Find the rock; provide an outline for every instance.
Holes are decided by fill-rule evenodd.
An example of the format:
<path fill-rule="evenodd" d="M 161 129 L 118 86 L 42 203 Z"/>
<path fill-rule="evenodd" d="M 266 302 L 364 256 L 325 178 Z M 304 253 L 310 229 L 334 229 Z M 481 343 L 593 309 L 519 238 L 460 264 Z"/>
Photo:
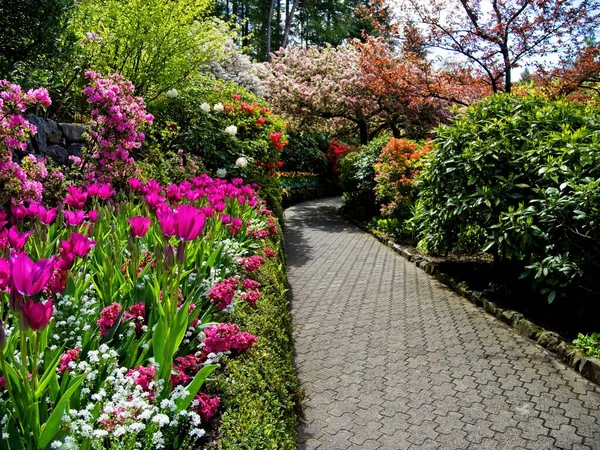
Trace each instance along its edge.
<path fill-rule="evenodd" d="M 482 301 L 484 310 L 490 314 L 495 315 L 497 310 L 496 304 L 493 302 L 483 297 Z"/>
<path fill-rule="evenodd" d="M 583 359 L 580 369 L 580 373 L 585 377 L 593 381 L 598 384 L 600 384 L 600 360 L 593 358 L 590 357 Z"/>
<path fill-rule="evenodd" d="M 52 144 L 59 144 L 62 138 L 62 133 L 59 128 L 57 123 L 55 121 L 47 119 L 42 119 L 43 128 L 47 136 L 47 143 Z"/>
<path fill-rule="evenodd" d="M 51 145 L 46 148 L 46 151 L 42 154 L 45 156 L 51 158 L 58 164 L 63 165 L 67 165 L 69 162 L 68 156 L 69 156 L 67 149 L 58 145 Z"/>
<path fill-rule="evenodd" d="M 69 144 L 67 147 L 68 155 L 71 156 L 77 156 L 81 157 L 83 152 L 84 147 L 85 149 L 85 144 L 77 143 L 73 143 L 75 144 Z"/>
<path fill-rule="evenodd" d="M 37 131 L 36 135 L 31 138 L 32 146 L 35 153 L 44 154 L 46 150 L 47 146 L 47 140 L 48 138 L 44 126 L 43 119 L 33 114 L 28 116 L 27 120 L 32 124 L 37 127 Z"/>
<path fill-rule="evenodd" d="M 537 334 L 541 331 L 541 328 L 526 319 L 523 318 L 514 323 L 514 328 L 521 334 L 526 337 L 531 339 L 535 339 Z"/>
<path fill-rule="evenodd" d="M 83 126 L 75 124 L 68 124 L 62 123 L 58 125 L 68 143 L 86 143 L 86 138 L 83 136 L 86 130 Z"/>
<path fill-rule="evenodd" d="M 563 342 L 561 337 L 557 333 L 549 331 L 543 331 L 538 337 L 537 342 L 545 348 L 554 353 L 558 352 L 558 345 Z"/>

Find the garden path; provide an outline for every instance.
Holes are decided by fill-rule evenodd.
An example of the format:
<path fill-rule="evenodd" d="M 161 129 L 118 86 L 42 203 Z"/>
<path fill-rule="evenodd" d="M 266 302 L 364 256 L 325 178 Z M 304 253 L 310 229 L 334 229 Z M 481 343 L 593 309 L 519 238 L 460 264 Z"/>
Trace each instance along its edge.
<path fill-rule="evenodd" d="M 300 449 L 443 449 L 600 449 L 600 389 L 555 359 L 543 349 L 465 300 L 372 237 L 346 222 L 335 213 L 342 200 L 336 198 L 303 203 L 286 210 L 286 245 L 299 379 L 306 392 L 304 407 L 305 418 L 299 426 Z"/>

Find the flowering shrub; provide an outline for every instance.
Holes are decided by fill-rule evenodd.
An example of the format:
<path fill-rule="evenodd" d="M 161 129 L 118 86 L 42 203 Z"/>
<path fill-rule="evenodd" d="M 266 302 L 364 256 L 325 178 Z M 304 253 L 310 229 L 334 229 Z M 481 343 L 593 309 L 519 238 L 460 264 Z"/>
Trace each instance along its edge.
<path fill-rule="evenodd" d="M 376 184 L 375 189 L 377 201 L 384 202 L 381 206 L 381 212 L 383 216 L 400 215 L 405 212 L 405 208 L 411 204 L 416 194 L 415 187 L 415 178 L 423 166 L 422 157 L 433 149 L 429 144 L 421 145 L 409 140 L 392 138 L 383 148 L 374 166 Z"/>
<path fill-rule="evenodd" d="M 250 349 L 258 339 L 233 324 L 215 323 L 220 309 L 233 312 L 239 304 L 256 305 L 260 300 L 260 284 L 249 277 L 265 260 L 257 253 L 263 246 L 262 241 L 276 231 L 276 224 L 253 188 L 237 178 L 229 182 L 204 175 L 166 187 L 153 180 L 128 179 L 129 196 L 118 195 L 112 184 L 96 182 L 69 189 L 60 209 L 47 209 L 37 201 L 12 206 L 0 223 L 0 418 L 0 431 L 13 448 L 58 448 L 63 445 L 93 448 L 192 448 L 219 408 L 220 398 L 199 391 L 207 378 L 224 355 L 235 356 Z"/>
<path fill-rule="evenodd" d="M 112 74 L 106 77 L 94 72 L 86 72 L 85 76 L 90 80 L 90 86 L 86 87 L 83 92 L 91 108 L 92 123 L 89 133 L 91 140 L 88 158 L 82 163 L 88 180 L 96 180 L 106 182 L 113 182 L 120 186 L 127 178 L 138 175 L 137 168 L 131 152 L 140 148 L 146 136 L 139 129 L 152 124 L 153 116 L 146 112 L 144 101 L 141 97 L 134 98 L 133 93 L 135 88 L 131 82 L 126 80 L 119 74 Z"/>
<path fill-rule="evenodd" d="M 14 161 L 14 155 L 22 157 L 27 145 L 27 140 L 37 132 L 36 126 L 32 124 L 24 118 L 23 113 L 29 108 L 36 107 L 47 108 L 51 103 L 48 93 L 45 89 L 34 89 L 24 92 L 19 85 L 9 83 L 7 80 L 0 80 L 0 204 L 5 204 L 10 201 L 15 205 L 27 200 L 42 201 L 42 186 L 41 182 L 48 174 L 43 160 L 38 160 L 32 156 L 26 156 L 20 164 Z"/>
<path fill-rule="evenodd" d="M 232 83 L 207 77 L 200 77 L 194 87 L 164 96 L 152 102 L 149 107 L 156 118 L 156 124 L 150 136 L 150 145 L 159 147 L 163 151 L 176 151 L 183 150 L 183 154 L 187 159 L 191 154 L 199 157 L 208 170 L 219 177 L 226 178 L 241 176 L 260 185 L 263 190 L 262 196 L 272 203 L 278 203 L 281 195 L 277 180 L 274 176 L 280 165 L 282 151 L 287 145 L 286 127 L 284 121 L 272 112 L 263 99 Z"/>

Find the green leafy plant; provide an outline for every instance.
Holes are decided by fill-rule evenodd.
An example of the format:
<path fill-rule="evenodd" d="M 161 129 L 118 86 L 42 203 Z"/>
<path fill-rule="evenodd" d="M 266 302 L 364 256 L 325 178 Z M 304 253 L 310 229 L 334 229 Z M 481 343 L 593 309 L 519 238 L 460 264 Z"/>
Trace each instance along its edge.
<path fill-rule="evenodd" d="M 590 335 L 585 335 L 579 332 L 578 338 L 573 341 L 573 344 L 584 351 L 586 355 L 591 357 L 600 358 L 600 333 L 593 333 Z"/>
<path fill-rule="evenodd" d="M 600 168 L 599 115 L 598 110 L 563 100 L 553 100 L 532 96 L 522 98 L 508 95 L 496 95 L 470 107 L 450 125 L 437 128 L 436 148 L 420 177 L 420 197 L 425 209 L 420 219 L 422 247 L 433 253 L 464 249 L 466 241 L 484 243 L 478 249 L 470 245 L 472 252 L 483 251 L 492 254 L 496 262 L 510 261 L 523 268 L 523 276 L 528 277 L 552 301 L 570 288 L 578 287 L 591 292 L 599 291 L 596 260 L 600 254 L 600 196 L 599 192 Z"/>

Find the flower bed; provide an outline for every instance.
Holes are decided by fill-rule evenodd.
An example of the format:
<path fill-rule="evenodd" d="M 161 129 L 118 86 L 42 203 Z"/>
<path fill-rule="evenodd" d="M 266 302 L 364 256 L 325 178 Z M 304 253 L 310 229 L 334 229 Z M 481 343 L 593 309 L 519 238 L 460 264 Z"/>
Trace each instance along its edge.
<path fill-rule="evenodd" d="M 259 185 L 246 185 L 240 177 L 228 181 L 203 174 L 169 185 L 138 178 L 142 173 L 133 156 L 144 140 L 142 129 L 153 121 L 141 98 L 133 98 L 133 86 L 117 74 L 104 78 L 89 71 L 90 86 L 84 92 L 92 108 L 88 148 L 64 174 L 47 170 L 43 161 L 22 153 L 27 139 L 37 131 L 23 116 L 28 106 L 47 106 L 50 102 L 44 89 L 24 92 L 19 86 L 0 81 L 0 162 L 10 169 L 0 179 L 9 196 L 0 205 L 0 449 L 96 449 L 228 447 L 227 442 L 241 441 L 235 434 L 242 429 L 245 448 L 291 448 L 295 447 L 294 408 L 298 390 L 292 359 L 293 354 L 277 219 L 258 196 Z M 249 406 L 254 420 L 247 420 Z"/>

